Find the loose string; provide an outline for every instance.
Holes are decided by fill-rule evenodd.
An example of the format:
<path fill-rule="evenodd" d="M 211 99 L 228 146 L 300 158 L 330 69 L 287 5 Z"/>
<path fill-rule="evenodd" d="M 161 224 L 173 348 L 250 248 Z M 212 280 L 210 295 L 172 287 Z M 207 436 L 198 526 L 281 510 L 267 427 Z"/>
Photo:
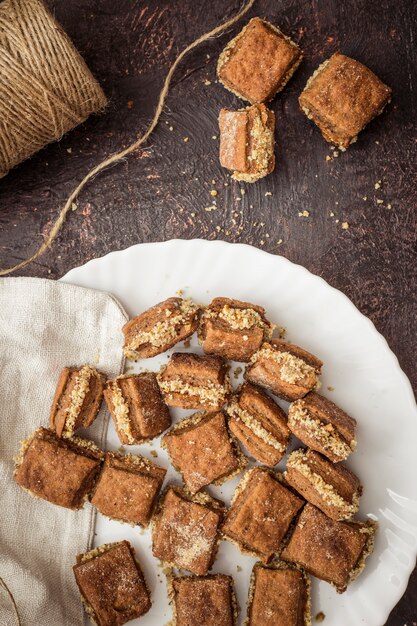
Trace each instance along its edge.
<path fill-rule="evenodd" d="M 109 166 L 117 163 L 136 150 L 147 140 L 155 128 L 161 116 L 173 75 L 178 66 L 185 56 L 192 50 L 205 41 L 221 33 L 233 25 L 250 10 L 256 0 L 248 0 L 239 13 L 224 23 L 219 25 L 207 33 L 204 34 L 190 44 L 179 54 L 170 68 L 164 82 L 162 90 L 160 93 L 154 116 L 149 126 L 143 135 L 125 149 L 107 158 L 91 169 L 73 191 L 68 198 L 46 239 L 37 251 L 29 258 L 10 268 L 0 270 L 0 277 L 18 270 L 29 264 L 41 256 L 51 245 L 57 236 L 76 198 L 90 180 Z"/>
<path fill-rule="evenodd" d="M 0 577 L 0 585 L 4 588 L 10 599 L 16 616 L 17 622 L 17 626 L 21 626 L 21 622 L 19 614 L 16 603 L 14 597 L 12 593 L 6 584 L 4 580 Z"/>

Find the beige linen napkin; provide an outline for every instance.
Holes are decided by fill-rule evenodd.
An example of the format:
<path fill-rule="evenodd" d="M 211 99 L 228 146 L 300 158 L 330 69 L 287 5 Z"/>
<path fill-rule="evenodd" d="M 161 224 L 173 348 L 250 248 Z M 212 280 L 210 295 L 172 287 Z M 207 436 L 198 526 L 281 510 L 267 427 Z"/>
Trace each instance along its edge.
<path fill-rule="evenodd" d="M 80 626 L 85 621 L 72 571 L 75 555 L 89 548 L 92 542 L 95 514 L 90 504 L 86 504 L 82 511 L 74 512 L 31 497 L 16 485 L 13 479 L 13 459 L 21 441 L 40 425 L 47 426 L 50 406 L 59 372 L 66 365 L 92 364 L 109 377 L 119 375 L 123 362 L 121 328 L 127 317 L 121 306 L 111 295 L 72 285 L 34 278 L 0 278 L 0 563 L 0 626 L 15 626 L 19 624 L 13 603 L 14 599 L 22 626 Z M 104 443 L 107 420 L 103 407 L 95 423 L 88 433 L 99 445 Z"/>

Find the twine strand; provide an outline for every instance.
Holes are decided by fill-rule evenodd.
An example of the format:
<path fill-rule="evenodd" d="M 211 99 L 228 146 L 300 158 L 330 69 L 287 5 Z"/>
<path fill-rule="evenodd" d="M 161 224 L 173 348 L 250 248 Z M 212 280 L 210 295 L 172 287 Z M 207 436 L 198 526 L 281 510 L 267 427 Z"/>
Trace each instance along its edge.
<path fill-rule="evenodd" d="M 24 267 L 38 258 L 49 248 L 57 236 L 76 198 L 91 179 L 111 165 L 115 164 L 123 160 L 127 156 L 137 150 L 149 137 L 157 125 L 160 118 L 174 73 L 180 63 L 187 54 L 202 43 L 215 36 L 223 32 L 234 24 L 249 11 L 256 0 L 248 0 L 243 7 L 235 16 L 204 34 L 194 41 L 181 51 L 171 66 L 164 81 L 163 87 L 160 93 L 154 115 L 147 130 L 129 146 L 123 150 L 112 155 L 101 162 L 90 170 L 68 197 L 45 241 L 31 257 L 10 268 L 0 270 L 0 277 L 18 270 Z"/>
<path fill-rule="evenodd" d="M 0 585 L 6 592 L 9 597 L 10 600 L 16 617 L 17 625 L 17 626 L 21 626 L 21 622 L 19 614 L 14 596 L 5 582 L 3 578 L 0 577 Z"/>

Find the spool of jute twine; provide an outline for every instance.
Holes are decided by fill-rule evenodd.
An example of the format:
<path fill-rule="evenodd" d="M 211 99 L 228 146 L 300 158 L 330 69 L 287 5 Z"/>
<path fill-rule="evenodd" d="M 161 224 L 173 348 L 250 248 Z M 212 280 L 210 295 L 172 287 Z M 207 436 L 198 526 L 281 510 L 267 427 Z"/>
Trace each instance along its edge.
<path fill-rule="evenodd" d="M 0 270 L 0 276 L 9 274 L 22 268 L 41 256 L 51 245 L 57 236 L 66 217 L 78 195 L 92 178 L 110 166 L 116 164 L 135 151 L 147 140 L 157 125 L 160 118 L 174 73 L 180 63 L 187 54 L 202 43 L 213 37 L 219 35 L 236 23 L 242 16 L 246 14 L 253 5 L 256 0 L 247 0 L 240 11 L 234 16 L 198 38 L 186 47 L 177 57 L 171 66 L 164 81 L 163 87 L 160 93 L 154 115 L 146 131 L 125 149 L 108 157 L 90 170 L 72 192 L 61 209 L 56 220 L 44 242 L 30 258 L 10 268 Z M 42 6 L 39 0 L 5 0 L 4 4 L 13 7 L 27 5 Z M 50 67 L 51 61 L 46 61 L 46 53 L 50 48 L 49 44 L 47 49 L 31 40 L 31 46 L 26 49 L 25 57 L 30 54 L 32 48 L 38 52 L 44 50 L 44 60 Z M 68 39 L 64 38 L 74 54 L 77 54 Z M 3 30 L 3 18 L 0 16 L 0 34 Z M 80 65 L 88 72 L 84 62 L 80 59 Z M 41 29 L 40 33 L 45 36 L 45 30 Z M 2 67 L 0 64 L 0 82 L 1 80 Z M 92 98 L 93 92 L 89 90 L 89 97 Z M 52 70 L 49 66 L 48 71 L 52 74 Z M 26 12 L 25 24 L 27 24 L 27 14 Z M 33 35 L 36 31 L 31 28 Z M 34 61 L 29 62 L 34 66 Z M 1 47 L 0 55 L 3 53 Z M 68 56 L 70 51 L 66 50 Z M 93 110 L 90 105 L 90 112 Z M 2 6 L 0 3 L 0 11 Z M 0 144 L 2 139 L 0 136 Z M 96 82 L 96 87 L 99 88 Z"/>
<path fill-rule="evenodd" d="M 107 100 L 100 86 L 89 70 L 83 59 L 65 33 L 45 7 L 41 0 L 4 0 L 0 5 L 0 178 L 13 167 L 49 143 L 61 138 L 65 133 L 84 121 L 92 113 L 105 107 Z"/>

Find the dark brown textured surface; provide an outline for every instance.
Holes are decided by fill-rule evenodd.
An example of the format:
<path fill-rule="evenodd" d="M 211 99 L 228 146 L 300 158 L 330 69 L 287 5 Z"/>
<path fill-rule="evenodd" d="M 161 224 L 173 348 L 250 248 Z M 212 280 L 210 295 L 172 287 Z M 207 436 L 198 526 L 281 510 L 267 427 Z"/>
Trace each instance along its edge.
<path fill-rule="evenodd" d="M 204 44 L 183 62 L 176 75 L 161 123 L 145 149 L 95 180 L 80 197 L 77 211 L 71 214 L 52 250 L 20 274 L 57 278 L 88 259 L 143 241 L 202 237 L 249 243 L 302 264 L 348 295 L 363 313 L 369 316 L 386 338 L 417 389 L 417 375 L 414 365 L 416 349 L 416 209 L 417 201 L 415 163 L 417 154 L 416 113 L 416 3 L 410 0 L 353 0 L 349 2 L 307 0 L 259 0 L 246 18 L 228 34 Z M 0 181 L 0 267 L 16 263 L 33 253 L 50 227 L 63 200 L 87 169 L 105 156 L 127 145 L 149 122 L 164 75 L 178 52 L 190 41 L 239 9 L 239 0 L 125 0 L 79 1 L 47 0 L 112 100 L 107 113 L 91 119 L 59 142 L 47 148 Z M 214 81 L 217 56 L 227 41 L 255 14 L 281 26 L 302 47 L 306 58 L 284 91 L 270 104 L 277 117 L 276 145 L 277 163 L 275 173 L 252 186 L 241 197 L 236 181 L 223 188 L 228 175 L 218 163 L 217 114 L 221 107 L 241 107 L 243 103 Z M 384 113 L 368 126 L 348 152 L 328 162 L 325 157 L 332 154 L 317 129 L 298 109 L 297 98 L 312 71 L 337 49 L 367 65 L 393 89 L 393 100 Z M 388 626 L 410 626 L 417 621 L 417 573 L 413 574 L 408 591 L 387 622 Z M 203 211 L 213 202 L 209 190 L 217 188 L 217 211 Z M 297 215 L 303 210 L 311 211 L 308 219 Z M 342 221 L 350 222 L 349 230 L 341 230 Z M 382 187 L 376 191 L 373 184 L 382 179 Z"/>

